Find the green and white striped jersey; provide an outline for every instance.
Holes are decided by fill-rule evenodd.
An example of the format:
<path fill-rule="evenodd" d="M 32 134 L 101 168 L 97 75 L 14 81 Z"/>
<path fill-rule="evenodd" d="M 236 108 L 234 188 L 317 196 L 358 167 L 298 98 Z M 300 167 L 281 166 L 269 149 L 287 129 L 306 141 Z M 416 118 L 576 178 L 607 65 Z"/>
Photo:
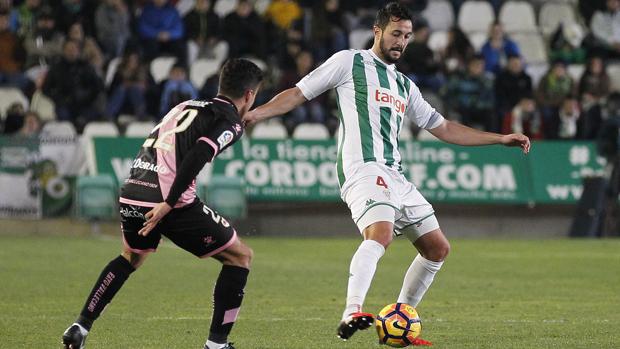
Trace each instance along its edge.
<path fill-rule="evenodd" d="M 385 64 L 370 50 L 345 50 L 337 53 L 301 80 L 296 85 L 309 101 L 329 89 L 336 88 L 340 122 L 338 137 L 338 157 L 336 167 L 340 185 L 343 189 L 348 181 L 368 174 L 362 173 L 361 169 L 365 163 L 373 162 L 401 171 L 401 158 L 398 148 L 398 141 L 404 117 L 408 117 L 421 128 L 430 129 L 437 127 L 444 121 L 444 117 L 424 100 L 417 86 L 408 78 L 396 70 L 395 64 Z"/>

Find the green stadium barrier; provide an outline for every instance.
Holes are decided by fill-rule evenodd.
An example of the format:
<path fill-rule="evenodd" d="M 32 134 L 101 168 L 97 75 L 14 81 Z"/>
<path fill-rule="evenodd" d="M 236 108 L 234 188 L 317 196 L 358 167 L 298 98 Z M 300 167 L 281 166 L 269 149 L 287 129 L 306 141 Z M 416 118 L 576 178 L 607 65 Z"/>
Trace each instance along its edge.
<path fill-rule="evenodd" d="M 80 218 L 91 219 L 112 219 L 116 217 L 118 210 L 118 200 L 117 185 L 115 179 L 110 174 L 102 174 L 93 176 L 81 176 L 77 178 L 76 185 L 76 196 L 75 200 L 76 216 Z"/>
<path fill-rule="evenodd" d="M 208 206 L 213 208 L 220 214 L 228 218 L 235 219 L 244 219 L 247 215 L 247 204 L 245 184 L 242 178 L 234 177 L 228 177 L 215 175 L 211 179 L 208 185 L 201 185 L 204 195 L 205 201 Z"/>

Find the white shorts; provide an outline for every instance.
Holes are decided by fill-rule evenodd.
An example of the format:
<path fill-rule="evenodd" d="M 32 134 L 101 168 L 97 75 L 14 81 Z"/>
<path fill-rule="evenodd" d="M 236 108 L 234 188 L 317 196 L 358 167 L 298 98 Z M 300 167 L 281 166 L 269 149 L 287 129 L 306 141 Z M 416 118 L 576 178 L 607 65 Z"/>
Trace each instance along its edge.
<path fill-rule="evenodd" d="M 435 216 L 433 207 L 409 181 L 399 172 L 374 163 L 365 164 L 366 169 L 361 169 L 362 175 L 346 186 L 341 195 L 351 211 L 352 217 L 360 232 L 373 223 L 381 221 L 387 221 L 394 224 L 394 234 L 399 235 L 406 235 L 412 242 L 421 236 L 440 227 Z"/>

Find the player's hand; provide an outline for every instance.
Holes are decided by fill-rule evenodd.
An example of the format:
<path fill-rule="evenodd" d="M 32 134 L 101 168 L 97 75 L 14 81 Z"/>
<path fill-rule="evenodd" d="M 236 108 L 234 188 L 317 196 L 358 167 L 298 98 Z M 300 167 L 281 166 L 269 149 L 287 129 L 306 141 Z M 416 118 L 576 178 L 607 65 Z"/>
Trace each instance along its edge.
<path fill-rule="evenodd" d="M 150 232 L 159 222 L 164 216 L 172 210 L 172 209 L 166 202 L 162 202 L 157 205 L 145 215 L 146 220 L 143 225 L 143 228 L 137 233 L 142 236 L 147 236 Z"/>
<path fill-rule="evenodd" d="M 511 147 L 520 147 L 523 151 L 524 155 L 525 154 L 529 153 L 531 144 L 529 138 L 522 134 L 508 134 L 501 137 L 501 144 Z"/>
<path fill-rule="evenodd" d="M 242 121 L 245 127 L 252 125 L 258 122 L 259 121 L 256 109 L 252 109 L 254 110 L 249 111 L 243 116 Z"/>

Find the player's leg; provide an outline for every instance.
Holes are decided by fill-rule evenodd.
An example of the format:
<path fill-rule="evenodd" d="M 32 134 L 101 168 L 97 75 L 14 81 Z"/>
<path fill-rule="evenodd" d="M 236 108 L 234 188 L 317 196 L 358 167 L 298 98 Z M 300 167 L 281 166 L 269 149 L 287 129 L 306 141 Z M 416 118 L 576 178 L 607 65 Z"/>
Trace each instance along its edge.
<path fill-rule="evenodd" d="M 124 249 L 121 255 L 112 260 L 105 266 L 87 298 L 78 318 L 64 333 L 62 341 L 66 349 L 80 349 L 84 347 L 85 340 L 94 322 L 101 314 L 132 273 L 145 261 L 147 254 L 140 254 Z"/>
<path fill-rule="evenodd" d="M 253 253 L 251 249 L 238 238 L 235 230 L 225 218 L 201 202 L 197 202 L 186 208 L 172 213 L 170 220 L 174 224 L 165 235 L 175 244 L 198 257 L 202 258 L 213 257 L 223 264 L 213 292 L 213 313 L 209 336 L 204 348 L 209 349 L 232 348 L 227 341 L 240 309 Z"/>
<path fill-rule="evenodd" d="M 121 204 L 121 225 L 123 236 L 124 248 L 121 255 L 112 260 L 105 266 L 87 298 L 79 317 L 65 332 L 62 341 L 67 349 L 79 349 L 83 348 L 86 337 L 93 324 L 133 272 L 144 262 L 149 252 L 155 251 L 160 240 L 160 227 L 155 228 L 148 236 L 144 237 L 137 235 L 145 220 L 144 215 L 150 208 L 139 207 Z"/>

